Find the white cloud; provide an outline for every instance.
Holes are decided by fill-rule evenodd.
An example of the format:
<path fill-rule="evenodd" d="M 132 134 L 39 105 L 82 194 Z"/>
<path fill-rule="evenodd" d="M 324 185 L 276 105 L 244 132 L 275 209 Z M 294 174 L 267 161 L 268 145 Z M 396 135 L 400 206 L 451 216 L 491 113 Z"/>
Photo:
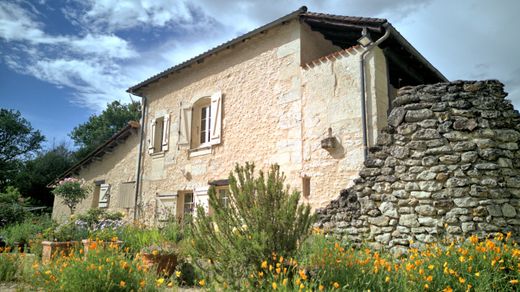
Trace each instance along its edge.
<path fill-rule="evenodd" d="M 114 31 L 132 28 L 139 26 L 153 26 L 162 27 L 174 22 L 179 25 L 186 24 L 197 24 L 189 5 L 189 1 L 179 0 L 175 1 L 167 0 L 128 0 L 124 1 L 116 0 L 76 0 L 77 4 L 83 9 L 72 8 L 66 9 L 68 17 L 76 19 L 81 23 L 96 31 Z"/>
<path fill-rule="evenodd" d="M 112 100 L 123 98 L 121 84 L 132 82 L 123 73 L 121 67 L 113 63 L 106 64 L 106 60 L 101 61 L 97 60 L 55 59 L 45 59 L 36 61 L 26 68 L 29 74 L 56 85 L 72 88 L 76 92 L 72 101 L 86 107 L 98 110 Z"/>
<path fill-rule="evenodd" d="M 54 84 L 71 88 L 76 91 L 75 102 L 100 110 L 111 99 L 124 97 L 126 88 L 230 39 L 293 11 L 303 4 L 299 1 L 284 0 L 276 2 L 261 0 L 248 1 L 242 0 L 125 0 L 68 0 L 60 10 L 73 26 L 81 32 L 76 35 L 52 35 L 45 32 L 45 26 L 35 4 L 26 9 L 15 3 L 0 2 L 0 40 L 5 40 L 16 54 L 4 56 L 4 61 L 12 68 Z M 520 67 L 516 57 L 520 43 L 513 37 L 516 33 L 514 23 L 519 2 L 512 0 L 505 1 L 498 5 L 493 2 L 430 0 L 425 1 L 409 0 L 388 1 L 384 0 L 354 0 L 346 1 L 324 0 L 310 0 L 306 3 L 310 11 L 343 15 L 385 17 L 429 60 L 449 78 L 456 79 L 481 78 L 501 78 L 512 93 L 513 99 L 520 104 L 520 82 L 515 77 Z M 162 44 L 138 50 L 131 44 L 133 29 L 153 34 L 156 28 L 162 29 L 160 37 L 164 37 Z"/>

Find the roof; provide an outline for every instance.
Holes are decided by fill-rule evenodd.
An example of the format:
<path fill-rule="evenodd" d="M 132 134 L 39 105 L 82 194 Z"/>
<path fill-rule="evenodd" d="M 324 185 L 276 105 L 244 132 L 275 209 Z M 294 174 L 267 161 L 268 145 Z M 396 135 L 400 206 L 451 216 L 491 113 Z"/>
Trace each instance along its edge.
<path fill-rule="evenodd" d="M 81 160 L 68 169 L 54 180 L 54 181 L 48 184 L 48 188 L 49 187 L 56 182 L 60 180 L 75 174 L 83 167 L 89 164 L 93 161 L 99 160 L 107 153 L 109 153 L 123 141 L 127 139 L 134 131 L 140 127 L 139 122 L 135 121 L 130 121 L 130 122 L 106 141 L 94 150 Z"/>
<path fill-rule="evenodd" d="M 345 16 L 308 12 L 305 5 L 297 10 L 245 34 L 220 45 L 151 77 L 127 89 L 127 92 L 137 95 L 141 95 L 144 88 L 183 69 L 202 62 L 206 58 L 223 50 L 228 49 L 239 43 L 243 42 L 252 37 L 278 25 L 297 19 L 306 23 L 315 31 L 322 33 L 324 37 L 343 49 L 357 45 L 357 41 L 360 37 L 363 28 L 367 28 L 374 40 L 384 35 L 384 25 L 387 24 L 391 30 L 390 37 L 380 45 L 390 64 L 394 65 L 392 69 L 395 76 L 411 76 L 410 81 L 400 85 L 413 85 L 425 83 L 434 83 L 448 80 L 431 64 L 396 30 L 391 25 L 386 19 L 377 18 Z M 400 77 L 395 81 L 401 83 Z"/>

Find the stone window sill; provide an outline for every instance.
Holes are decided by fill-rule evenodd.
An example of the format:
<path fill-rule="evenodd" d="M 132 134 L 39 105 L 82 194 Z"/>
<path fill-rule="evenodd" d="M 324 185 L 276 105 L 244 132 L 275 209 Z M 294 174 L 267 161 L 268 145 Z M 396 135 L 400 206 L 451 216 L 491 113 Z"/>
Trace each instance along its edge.
<path fill-rule="evenodd" d="M 204 146 L 206 147 L 202 147 L 188 150 L 189 156 L 190 158 L 195 157 L 211 154 L 212 153 L 212 149 L 211 146 Z"/>

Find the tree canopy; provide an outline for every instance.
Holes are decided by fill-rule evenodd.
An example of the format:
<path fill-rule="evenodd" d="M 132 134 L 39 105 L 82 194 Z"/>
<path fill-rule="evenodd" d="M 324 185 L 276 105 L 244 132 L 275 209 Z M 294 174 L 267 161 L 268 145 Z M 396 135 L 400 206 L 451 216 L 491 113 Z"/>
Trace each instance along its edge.
<path fill-rule="evenodd" d="M 128 104 L 123 104 L 118 101 L 113 102 L 108 104 L 106 109 L 100 114 L 91 116 L 88 121 L 75 127 L 69 135 L 71 138 L 79 148 L 75 154 L 77 159 L 81 159 L 111 137 L 113 135 L 122 128 L 130 121 L 135 120 L 139 120 L 141 115 L 139 102 L 132 102 Z"/>
<path fill-rule="evenodd" d="M 52 206 L 54 197 L 47 185 L 73 165 L 74 161 L 74 157 L 73 152 L 68 149 L 65 144 L 61 144 L 54 148 L 41 152 L 33 159 L 26 161 L 17 176 L 13 185 L 15 185 L 25 197 L 31 198 L 31 203 L 40 205 Z"/>
<path fill-rule="evenodd" d="M 14 179 L 24 160 L 26 159 L 37 150 L 41 148 L 41 144 L 45 138 L 38 130 L 34 130 L 31 125 L 26 119 L 22 117 L 19 111 L 4 109 L 0 109 L 0 190 Z"/>

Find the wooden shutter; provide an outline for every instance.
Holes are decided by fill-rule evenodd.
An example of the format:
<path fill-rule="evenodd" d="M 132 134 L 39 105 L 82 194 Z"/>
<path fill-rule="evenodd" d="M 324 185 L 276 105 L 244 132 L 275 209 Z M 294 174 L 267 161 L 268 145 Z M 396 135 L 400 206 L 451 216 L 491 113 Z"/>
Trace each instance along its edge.
<path fill-rule="evenodd" d="M 154 147 L 155 133 L 156 119 L 153 119 L 151 122 L 150 129 L 150 133 L 149 137 L 150 137 L 148 141 L 148 150 L 150 154 L 153 154 L 154 152 Z"/>
<path fill-rule="evenodd" d="M 163 222 L 168 220 L 176 216 L 177 206 L 178 202 L 177 201 L 178 196 L 176 195 L 168 195 L 166 196 L 160 196 L 155 199 L 157 199 L 157 203 L 156 207 L 157 207 L 156 213 L 157 217 L 156 217 L 159 222 Z"/>
<path fill-rule="evenodd" d="M 170 120 L 170 116 L 171 115 L 167 114 L 163 117 L 163 122 L 162 141 L 162 149 L 163 151 L 167 151 L 168 150 L 169 138 L 169 132 Z"/>
<path fill-rule="evenodd" d="M 222 114 L 222 95 L 220 91 L 215 93 L 211 97 L 211 121 L 210 144 L 214 145 L 215 144 L 219 144 L 221 141 Z"/>
<path fill-rule="evenodd" d="M 135 182 L 124 182 L 119 185 L 119 195 L 118 200 L 119 204 L 118 205 L 119 208 L 133 208 L 135 204 Z"/>
<path fill-rule="evenodd" d="M 100 187 L 99 203 L 98 206 L 100 208 L 108 208 L 110 192 L 110 185 L 108 184 L 101 184 Z"/>
<path fill-rule="evenodd" d="M 181 113 L 180 121 L 179 136 L 178 144 L 181 145 L 188 145 L 190 144 L 191 134 L 192 112 L 192 108 L 190 107 L 185 107 L 187 108 L 182 108 Z"/>
<path fill-rule="evenodd" d="M 207 215 L 209 211 L 209 197 L 207 191 L 208 191 L 208 187 L 202 187 L 200 188 L 195 189 L 194 194 L 194 199 L 195 205 L 198 209 L 199 206 L 203 207 Z"/>

